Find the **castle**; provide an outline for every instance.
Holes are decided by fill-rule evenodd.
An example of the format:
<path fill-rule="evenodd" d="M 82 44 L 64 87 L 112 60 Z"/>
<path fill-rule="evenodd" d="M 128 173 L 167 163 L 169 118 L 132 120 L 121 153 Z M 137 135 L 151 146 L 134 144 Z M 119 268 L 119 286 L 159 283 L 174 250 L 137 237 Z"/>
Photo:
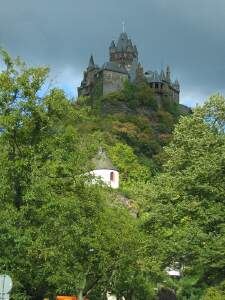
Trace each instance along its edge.
<path fill-rule="evenodd" d="M 84 72 L 84 76 L 80 86 L 78 89 L 78 96 L 92 96 L 97 92 L 101 95 L 105 95 L 111 92 L 114 92 L 122 89 L 125 81 L 128 81 L 134 84 L 141 81 L 146 81 L 154 91 L 158 98 L 168 97 L 177 103 L 179 103 L 180 86 L 178 80 L 172 82 L 170 68 L 168 65 L 166 70 L 161 70 L 161 72 L 155 71 L 147 71 L 145 72 L 138 59 L 138 52 L 137 48 L 128 37 L 127 32 L 122 32 L 117 42 L 112 41 L 109 50 L 109 61 L 105 63 L 100 67 L 95 64 L 93 56 L 91 55 L 88 67 Z"/>

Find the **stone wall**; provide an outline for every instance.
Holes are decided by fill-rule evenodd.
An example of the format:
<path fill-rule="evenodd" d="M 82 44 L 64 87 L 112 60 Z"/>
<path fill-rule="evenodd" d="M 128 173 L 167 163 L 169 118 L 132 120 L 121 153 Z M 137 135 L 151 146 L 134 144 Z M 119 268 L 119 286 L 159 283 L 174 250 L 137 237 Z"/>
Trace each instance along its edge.
<path fill-rule="evenodd" d="M 122 89 L 124 84 L 124 81 L 128 80 L 128 76 L 127 74 L 119 73 L 107 70 L 104 70 L 103 73 L 103 95 L 105 95 L 109 93 L 117 91 Z"/>

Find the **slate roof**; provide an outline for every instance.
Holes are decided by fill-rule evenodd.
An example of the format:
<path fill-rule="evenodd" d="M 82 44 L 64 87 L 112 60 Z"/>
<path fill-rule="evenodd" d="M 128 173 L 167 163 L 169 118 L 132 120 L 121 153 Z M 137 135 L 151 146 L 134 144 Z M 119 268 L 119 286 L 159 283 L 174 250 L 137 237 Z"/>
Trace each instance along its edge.
<path fill-rule="evenodd" d="M 161 81 L 165 81 L 166 79 L 166 78 L 165 74 L 163 70 L 161 70 L 160 77 Z"/>
<path fill-rule="evenodd" d="M 114 40 L 111 42 L 110 49 L 116 48 L 116 46 Z"/>
<path fill-rule="evenodd" d="M 111 42 L 110 49 L 114 49 L 115 48 L 117 52 L 126 52 L 129 48 L 129 51 L 133 51 L 136 54 L 138 54 L 137 48 L 134 44 L 133 46 L 131 39 L 129 39 L 127 34 L 128 33 L 125 32 L 121 33 L 118 40 L 116 44 L 115 43 L 114 41 Z"/>
<path fill-rule="evenodd" d="M 113 165 L 111 160 L 108 157 L 106 153 L 103 149 L 100 149 L 96 156 L 92 159 L 92 163 L 94 164 L 95 170 L 107 169 L 112 170 L 116 170 L 116 169 Z"/>
<path fill-rule="evenodd" d="M 128 39 L 127 47 L 129 47 L 133 48 L 132 42 L 131 39 Z"/>
<path fill-rule="evenodd" d="M 88 70 L 100 68 L 96 65 L 95 66 L 93 55 L 91 55 L 88 66 Z"/>
<path fill-rule="evenodd" d="M 171 87 L 172 87 L 178 91 L 180 90 L 180 85 L 178 80 L 175 80 L 174 83 L 171 83 L 171 82 L 167 80 L 166 76 L 163 70 L 161 70 L 160 74 L 156 71 L 150 71 L 152 70 L 145 72 L 145 76 L 146 78 L 149 83 L 161 83 L 165 82 L 165 81 L 171 85 Z"/>
<path fill-rule="evenodd" d="M 125 74 L 129 74 L 128 73 L 125 67 L 121 66 L 118 64 L 114 62 L 106 62 L 102 67 L 103 70 L 107 70 L 116 72 Z"/>
<path fill-rule="evenodd" d="M 161 82 L 161 80 L 160 76 L 157 71 L 149 71 L 145 73 L 146 79 L 147 77 L 147 81 L 151 83 L 154 82 Z"/>
<path fill-rule="evenodd" d="M 129 40 L 127 34 L 124 32 L 120 34 L 119 39 L 117 45 L 117 50 L 120 51 L 126 51 L 126 50 L 128 46 Z"/>
<path fill-rule="evenodd" d="M 138 53 L 138 51 L 136 45 L 134 45 L 134 51 L 137 55 Z"/>
<path fill-rule="evenodd" d="M 175 89 L 180 90 L 180 85 L 178 80 L 176 79 L 173 85 Z"/>

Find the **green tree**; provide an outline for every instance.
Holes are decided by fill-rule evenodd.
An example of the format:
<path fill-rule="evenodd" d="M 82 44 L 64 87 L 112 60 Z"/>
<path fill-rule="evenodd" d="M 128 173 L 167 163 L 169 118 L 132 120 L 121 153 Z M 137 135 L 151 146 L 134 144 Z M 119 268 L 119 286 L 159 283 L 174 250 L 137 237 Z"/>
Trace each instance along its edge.
<path fill-rule="evenodd" d="M 29 68 L 19 60 L 13 60 L 6 52 L 2 51 L 5 68 L 0 75 L 0 149 L 1 153 L 0 168 L 0 215 L 1 219 L 0 238 L 1 249 L 0 264 L 0 272 L 6 272 L 12 276 L 14 283 L 12 298 L 18 300 L 41 300 L 46 295 L 52 297 L 57 293 L 69 293 L 79 295 L 80 299 L 89 294 L 98 299 L 103 297 L 108 289 L 113 289 L 126 268 L 137 269 L 140 245 L 143 239 L 135 220 L 125 208 L 120 205 L 111 191 L 98 186 L 89 185 L 91 179 L 88 173 L 91 166 L 89 162 L 98 148 L 96 133 L 82 135 L 77 124 L 88 119 L 88 112 L 85 108 L 77 109 L 76 105 L 67 99 L 62 90 L 52 89 L 43 95 L 43 87 L 46 83 L 48 68 Z"/>
<path fill-rule="evenodd" d="M 223 300 L 225 296 L 225 294 L 219 290 L 215 288 L 211 287 L 212 288 L 209 288 L 205 294 L 201 299 L 204 300 Z"/>
<path fill-rule="evenodd" d="M 137 157 L 134 153 L 132 148 L 125 144 L 120 143 L 116 143 L 114 147 L 108 147 L 108 149 L 109 155 L 112 160 L 112 161 L 118 169 L 120 171 L 121 175 L 122 182 L 137 181 L 145 181 L 149 180 L 150 176 L 151 176 L 150 171 L 146 166 L 140 164 Z"/>
<path fill-rule="evenodd" d="M 215 285 L 224 280 L 225 263 L 224 258 L 225 238 L 224 234 L 225 226 L 224 220 L 225 208 L 224 203 L 225 185 L 224 181 L 225 159 L 225 136 L 224 132 L 225 124 L 225 99 L 219 95 L 214 95 L 203 106 L 195 109 L 193 114 L 187 117 L 183 117 L 175 129 L 172 142 L 165 150 L 166 158 L 164 166 L 164 172 L 155 178 L 150 196 L 146 198 L 146 208 L 143 214 L 143 227 L 146 231 L 160 236 L 159 250 L 164 254 L 164 266 L 179 262 L 183 268 L 183 276 L 198 276 L 198 281 L 193 285 L 193 289 L 203 288 L 207 285 Z M 184 295 L 180 297 L 184 300 Z"/>

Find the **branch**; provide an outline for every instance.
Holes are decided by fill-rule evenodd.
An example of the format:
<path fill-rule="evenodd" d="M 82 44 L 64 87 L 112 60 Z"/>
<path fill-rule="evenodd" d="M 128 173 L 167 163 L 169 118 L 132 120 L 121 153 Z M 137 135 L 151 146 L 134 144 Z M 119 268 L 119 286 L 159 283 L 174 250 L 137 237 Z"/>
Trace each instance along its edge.
<path fill-rule="evenodd" d="M 102 277 L 98 277 L 91 285 L 85 293 L 84 292 L 85 296 L 84 294 L 85 297 L 89 295 L 90 293 L 100 280 L 101 278 Z"/>

